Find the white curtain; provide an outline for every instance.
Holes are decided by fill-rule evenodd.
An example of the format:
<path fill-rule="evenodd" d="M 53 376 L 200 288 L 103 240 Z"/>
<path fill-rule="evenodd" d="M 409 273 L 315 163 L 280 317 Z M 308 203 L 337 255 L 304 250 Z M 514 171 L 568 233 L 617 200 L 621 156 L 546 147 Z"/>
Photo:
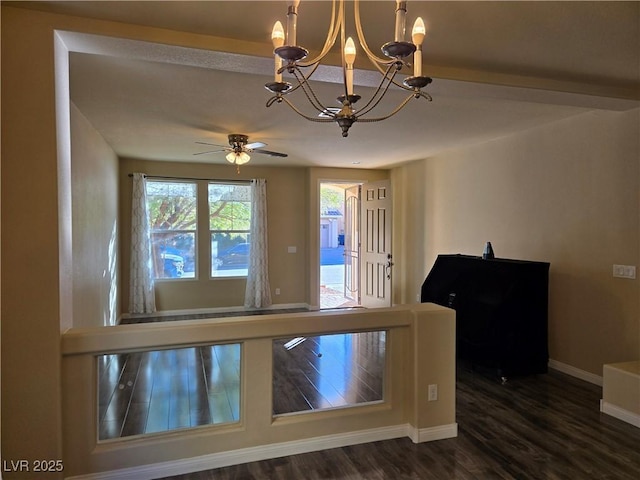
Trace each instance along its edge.
<path fill-rule="evenodd" d="M 130 281 L 130 313 L 151 313 L 156 311 L 155 300 L 155 294 L 152 264 L 150 231 L 147 211 L 145 174 L 140 173 L 133 173 L 132 209 L 131 238 Z"/>
<path fill-rule="evenodd" d="M 262 308 L 272 304 L 268 273 L 267 215 L 266 180 L 262 179 L 254 179 L 251 183 L 251 202 L 250 249 L 247 281 L 244 308 Z"/>

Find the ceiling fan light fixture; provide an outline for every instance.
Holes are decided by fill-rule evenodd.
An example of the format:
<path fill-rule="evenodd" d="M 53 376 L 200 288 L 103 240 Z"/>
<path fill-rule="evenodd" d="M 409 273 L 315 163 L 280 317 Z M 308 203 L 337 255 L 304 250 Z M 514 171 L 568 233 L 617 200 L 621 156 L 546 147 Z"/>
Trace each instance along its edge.
<path fill-rule="evenodd" d="M 286 158 L 288 154 L 262 149 L 268 144 L 261 142 L 254 142 L 248 143 L 248 136 L 244 134 L 228 134 L 229 147 L 224 147 L 220 145 L 206 142 L 195 142 L 199 144 L 220 147 L 220 149 L 194 153 L 194 155 L 199 155 L 223 152 L 228 152 L 225 156 L 226 160 L 231 164 L 236 165 L 237 173 L 240 174 L 240 166 L 249 162 L 251 158 L 250 153 L 262 154 L 274 157 Z"/>
<path fill-rule="evenodd" d="M 250 161 L 250 156 L 246 152 L 243 151 L 239 152 L 231 152 L 226 155 L 226 160 L 232 164 L 241 165 L 245 164 Z"/>

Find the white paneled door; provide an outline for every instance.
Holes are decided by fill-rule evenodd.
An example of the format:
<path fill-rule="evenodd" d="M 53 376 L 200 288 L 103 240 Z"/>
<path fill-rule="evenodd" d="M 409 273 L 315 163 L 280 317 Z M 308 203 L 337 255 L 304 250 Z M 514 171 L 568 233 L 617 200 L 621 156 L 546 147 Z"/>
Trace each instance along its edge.
<path fill-rule="evenodd" d="M 392 201 L 391 197 L 390 180 L 362 184 L 361 201 L 361 241 L 360 258 L 361 276 L 360 293 L 362 306 L 370 308 L 387 307 L 392 305 L 391 292 L 393 263 L 392 259 L 391 240 Z"/>

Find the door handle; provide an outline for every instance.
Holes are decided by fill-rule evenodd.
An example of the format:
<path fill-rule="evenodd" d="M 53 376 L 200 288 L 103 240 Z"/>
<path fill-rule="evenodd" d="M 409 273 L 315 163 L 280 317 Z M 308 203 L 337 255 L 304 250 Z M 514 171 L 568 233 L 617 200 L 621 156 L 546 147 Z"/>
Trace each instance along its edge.
<path fill-rule="evenodd" d="M 392 268 L 394 264 L 392 261 L 392 256 L 391 254 L 387 254 L 387 261 L 385 269 L 387 279 L 390 280 L 391 278 L 391 268 Z"/>

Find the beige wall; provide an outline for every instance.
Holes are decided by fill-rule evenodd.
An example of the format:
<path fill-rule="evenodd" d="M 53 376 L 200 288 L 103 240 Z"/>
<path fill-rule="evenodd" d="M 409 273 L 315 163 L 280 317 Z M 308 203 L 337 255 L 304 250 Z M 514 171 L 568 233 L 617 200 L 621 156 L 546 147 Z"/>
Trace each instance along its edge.
<path fill-rule="evenodd" d="M 2 134 L 1 138 L 2 162 L 1 210 L 3 227 L 2 244 L 2 459 L 62 459 L 61 433 L 60 344 L 60 284 L 58 226 L 58 182 L 53 55 L 53 34 L 44 22 L 27 18 L 16 10 L 2 7 L 2 84 Z M 26 474 L 22 478 L 38 478 Z"/>
<path fill-rule="evenodd" d="M 128 175 L 134 172 L 141 172 L 150 175 L 229 180 L 249 180 L 253 178 L 263 178 L 267 180 L 269 275 L 273 304 L 290 304 L 307 303 L 306 286 L 308 253 L 306 235 L 307 202 L 306 189 L 306 168 L 273 168 L 245 165 L 238 175 L 234 166 L 226 164 L 195 163 L 191 164 L 122 159 L 120 166 L 120 190 L 122 241 L 122 285 L 123 311 L 128 311 L 129 254 L 131 214 L 131 179 Z M 156 281 L 156 300 L 158 310 L 177 310 L 243 306 L 246 280 L 242 278 L 230 279 L 210 279 L 208 258 L 201 256 L 199 264 L 200 274 L 198 279 Z M 288 253 L 288 246 L 296 246 L 296 253 Z M 205 241 L 209 232 L 203 232 L 199 242 Z M 280 288 L 280 295 L 275 295 L 275 288 Z"/>
<path fill-rule="evenodd" d="M 217 164 L 157 162 L 128 159 L 120 159 L 120 207 L 122 239 L 121 243 L 123 312 L 127 312 L 129 276 L 128 272 L 130 235 L 131 181 L 129 174 L 138 171 L 149 175 L 236 180 L 240 179 L 265 178 L 267 182 L 269 265 L 269 276 L 274 306 L 278 305 L 305 304 L 317 308 L 319 291 L 319 230 L 320 216 L 319 207 L 320 183 L 327 181 L 346 181 L 365 182 L 388 178 L 389 171 L 324 168 L 278 168 L 260 167 L 249 164 L 242 167 L 239 176 L 233 166 Z M 198 280 L 160 281 L 156 283 L 156 296 L 158 311 L 242 306 L 244 302 L 245 279 L 210 279 L 207 274 L 209 266 L 205 257 L 199 267 L 204 274 Z M 290 246 L 296 247 L 296 253 L 287 253 Z M 280 295 L 275 295 L 275 288 L 280 288 Z"/>
<path fill-rule="evenodd" d="M 119 280 L 118 249 L 118 158 L 105 141 L 76 107 L 71 104 L 71 134 L 72 226 L 73 274 L 73 327 L 115 325 L 119 312 L 119 298 L 117 290 Z"/>
<path fill-rule="evenodd" d="M 401 281 L 396 283 L 396 296 L 407 302 L 415 298 L 438 253 L 460 253 L 481 255 L 485 241 L 491 241 L 497 257 L 546 261 L 551 263 L 550 278 L 549 342 L 551 359 L 600 376 L 603 364 L 640 358 L 639 281 L 612 277 L 612 264 L 639 265 L 639 145 L 640 118 L 638 109 L 624 113 L 592 112 L 481 145 L 450 152 L 392 170 L 395 192 L 402 191 L 395 217 L 396 235 L 406 239 L 402 254 L 397 256 L 397 272 L 403 272 Z"/>

